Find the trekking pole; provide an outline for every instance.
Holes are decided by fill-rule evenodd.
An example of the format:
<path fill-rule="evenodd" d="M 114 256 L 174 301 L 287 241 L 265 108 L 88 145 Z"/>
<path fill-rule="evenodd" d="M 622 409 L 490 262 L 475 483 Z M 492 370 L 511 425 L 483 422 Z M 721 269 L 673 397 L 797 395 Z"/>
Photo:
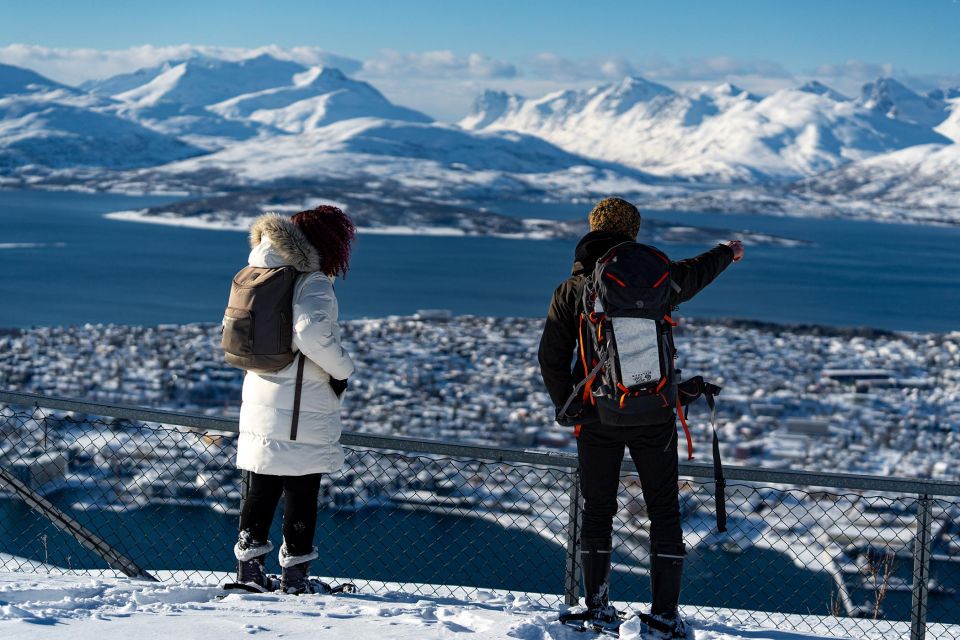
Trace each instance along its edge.
<path fill-rule="evenodd" d="M 713 440 L 712 445 L 713 453 L 715 488 L 715 499 L 717 515 L 717 528 L 720 533 L 727 532 L 727 518 L 725 500 L 725 489 L 726 485 L 720 453 L 719 440 L 716 425 L 716 407 L 715 396 L 712 389 L 706 388 L 704 394 L 711 412 L 710 420 L 713 433 Z M 715 388 L 718 393 L 719 388 Z"/>

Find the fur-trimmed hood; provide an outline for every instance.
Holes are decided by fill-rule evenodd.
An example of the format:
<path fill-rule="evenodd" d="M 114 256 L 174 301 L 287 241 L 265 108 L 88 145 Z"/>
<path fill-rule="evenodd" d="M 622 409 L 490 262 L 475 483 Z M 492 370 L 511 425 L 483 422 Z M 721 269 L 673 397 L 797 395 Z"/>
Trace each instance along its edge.
<path fill-rule="evenodd" d="M 256 219 L 250 229 L 250 246 L 255 249 L 259 245 L 264 236 L 268 238 L 272 248 L 282 258 L 298 271 L 303 272 L 320 271 L 321 259 L 319 250 L 309 241 L 304 233 L 287 217 L 274 213 L 268 213 Z"/>

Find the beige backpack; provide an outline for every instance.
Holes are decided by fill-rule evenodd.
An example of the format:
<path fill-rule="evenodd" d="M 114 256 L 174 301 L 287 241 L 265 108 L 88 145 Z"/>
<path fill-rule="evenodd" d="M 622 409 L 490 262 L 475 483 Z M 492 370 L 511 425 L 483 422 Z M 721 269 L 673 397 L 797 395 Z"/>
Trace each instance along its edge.
<path fill-rule="evenodd" d="M 296 358 L 292 347 L 293 299 L 294 289 L 298 272 L 292 267 L 262 268 L 248 266 L 237 273 L 233 279 L 228 304 L 223 318 L 221 345 L 224 349 L 226 362 L 233 366 L 257 373 L 269 373 L 278 371 L 289 365 Z"/>

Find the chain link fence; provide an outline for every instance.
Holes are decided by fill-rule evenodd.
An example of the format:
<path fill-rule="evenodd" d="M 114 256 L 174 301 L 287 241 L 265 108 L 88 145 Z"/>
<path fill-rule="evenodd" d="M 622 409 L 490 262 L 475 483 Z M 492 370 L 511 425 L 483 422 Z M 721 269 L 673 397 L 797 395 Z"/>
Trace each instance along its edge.
<path fill-rule="evenodd" d="M 680 494 L 688 554 L 682 598 L 685 613 L 707 624 L 716 620 L 849 637 L 922 637 L 922 619 L 931 637 L 960 639 L 960 500 L 949 496 L 864 489 L 842 490 L 776 483 L 787 475 L 753 469 L 756 480 L 730 482 L 727 487 L 728 533 L 716 533 L 714 486 L 707 470 L 681 481 Z M 312 572 L 351 581 L 365 592 L 399 588 L 414 594 L 472 597 L 482 590 L 525 592 L 545 607 L 573 601 L 578 587 L 575 546 L 579 499 L 575 456 L 344 434 L 348 460 L 342 472 L 323 477 L 316 540 L 321 552 Z M 40 398 L 36 407 L 0 403 L 0 469 L 144 570 L 180 579 L 215 581 L 236 568 L 232 551 L 245 481 L 234 467 L 236 422 Z M 116 569 L 0 484 L 0 570 L 114 575 Z M 648 523 L 637 477 L 625 471 L 615 535 L 612 595 L 625 608 L 639 608 L 649 601 Z M 820 484 L 844 486 L 842 476 L 816 476 Z M 279 512 L 271 536 L 276 544 L 281 540 Z M 275 557 L 268 558 L 268 571 L 280 571 Z"/>

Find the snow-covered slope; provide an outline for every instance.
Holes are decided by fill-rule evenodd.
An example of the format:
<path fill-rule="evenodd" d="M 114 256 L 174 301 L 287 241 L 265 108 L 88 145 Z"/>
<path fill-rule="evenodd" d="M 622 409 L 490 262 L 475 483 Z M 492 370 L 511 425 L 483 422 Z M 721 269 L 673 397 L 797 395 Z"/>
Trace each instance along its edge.
<path fill-rule="evenodd" d="M 947 108 L 949 111 L 949 115 L 942 123 L 937 126 L 935 130 L 939 133 L 949 138 L 955 142 L 960 142 L 960 95 L 957 95 L 947 101 Z M 958 94 L 960 94 L 960 90 L 956 90 Z"/>
<path fill-rule="evenodd" d="M 128 168 L 150 166 L 196 155 L 200 150 L 172 137 L 151 130 L 111 113 L 112 105 L 110 101 L 60 84 L 27 70 L 0 64 L 0 170 L 13 171 L 31 165 L 49 168 L 86 167 Z"/>
<path fill-rule="evenodd" d="M 316 67 L 294 76 L 291 84 L 237 96 L 211 106 L 210 110 L 230 119 L 248 119 L 266 124 L 287 132 L 296 133 L 321 127 L 340 120 L 362 117 L 371 117 L 410 122 L 431 122 L 432 118 L 419 112 L 392 104 L 378 91 L 368 83 L 351 79 L 335 68 Z"/>
<path fill-rule="evenodd" d="M 760 98 L 729 84 L 683 94 L 640 78 L 628 78 L 621 82 L 581 91 L 562 91 L 534 100 L 487 92 L 478 102 L 476 111 L 460 123 L 467 129 L 513 130 L 539 136 L 565 149 L 590 157 L 619 162 L 659 175 L 725 181 L 756 181 L 804 177 L 881 153 L 918 144 L 945 142 L 944 138 L 926 126 L 891 118 L 847 99 L 818 82 Z"/>
<path fill-rule="evenodd" d="M 922 145 L 887 154 L 846 166 L 800 182 L 792 190 L 800 195 L 851 201 L 876 202 L 905 211 L 925 211 L 936 210 L 960 212 L 960 144 L 948 145 Z"/>
<path fill-rule="evenodd" d="M 173 66 L 144 84 L 114 96 L 138 108 L 144 108 L 166 104 L 173 104 L 191 107 L 208 106 L 235 96 L 289 84 L 293 81 L 293 76 L 306 70 L 304 66 L 294 62 L 279 60 L 268 55 L 233 62 L 203 57 L 196 57 Z"/>
<path fill-rule="evenodd" d="M 77 640 L 125 640 L 146 636 L 227 640 L 248 636 L 303 638 L 327 637 L 360 640 L 420 640 L 461 637 L 485 640 L 516 638 L 523 640 L 583 640 L 584 634 L 556 622 L 556 611 L 534 604 L 528 596 L 481 591 L 474 598 L 423 596 L 385 589 L 379 594 L 285 596 L 276 594 L 231 594 L 218 601 L 221 591 L 216 585 L 196 582 L 151 583 L 118 578 L 13 573 L 0 573 L 0 634 L 20 640 L 45 639 L 57 634 Z M 700 608 L 690 621 L 698 640 L 779 640 L 804 637 L 810 640 L 845 637 L 837 633 L 846 626 L 854 630 L 856 621 L 845 619 L 829 619 L 834 632 L 827 636 L 754 628 L 725 621 L 732 612 L 715 613 Z M 636 617 L 621 626 L 622 640 L 642 640 Z M 782 619 L 784 629 L 792 627 L 797 621 L 772 614 Z M 848 637 L 865 637 L 855 632 Z"/>
<path fill-rule="evenodd" d="M 168 71 L 174 66 L 181 64 L 184 60 L 172 60 L 154 67 L 139 69 L 130 73 L 125 73 L 102 79 L 89 80 L 78 85 L 79 89 L 90 92 L 103 97 L 109 97 L 129 91 L 149 83 L 158 76 Z"/>
<path fill-rule="evenodd" d="M 156 179 L 175 176 L 189 180 L 218 173 L 244 184 L 265 183 L 282 179 L 310 180 L 332 178 L 357 180 L 384 179 L 414 188 L 433 189 L 493 197 L 510 193 L 528 183 L 536 189 L 546 189 L 561 182 L 580 192 L 594 186 L 622 192 L 644 189 L 648 176 L 630 169 L 591 161 L 562 150 L 538 138 L 510 132 L 468 132 L 452 125 L 406 122 L 373 118 L 354 118 L 294 135 L 270 137 L 239 143 L 216 153 L 160 167 L 151 172 Z"/>

